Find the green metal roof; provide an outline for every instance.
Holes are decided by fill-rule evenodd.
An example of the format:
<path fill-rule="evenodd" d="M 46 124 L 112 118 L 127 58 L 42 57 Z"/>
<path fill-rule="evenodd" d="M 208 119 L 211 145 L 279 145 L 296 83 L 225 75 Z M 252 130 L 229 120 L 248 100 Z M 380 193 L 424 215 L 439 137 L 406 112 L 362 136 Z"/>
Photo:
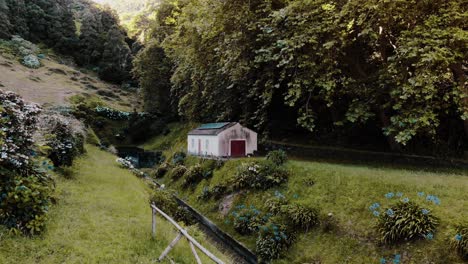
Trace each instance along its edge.
<path fill-rule="evenodd" d="M 220 123 L 211 123 L 203 124 L 196 129 L 202 129 L 200 130 L 207 129 L 219 129 L 231 123 L 228 122 L 224 122 Z"/>

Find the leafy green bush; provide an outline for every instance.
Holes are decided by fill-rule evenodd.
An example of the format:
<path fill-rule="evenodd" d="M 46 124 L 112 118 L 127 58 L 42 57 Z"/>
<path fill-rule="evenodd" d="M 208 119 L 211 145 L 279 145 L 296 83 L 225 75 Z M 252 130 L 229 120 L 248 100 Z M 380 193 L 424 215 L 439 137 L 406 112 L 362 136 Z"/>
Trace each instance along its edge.
<path fill-rule="evenodd" d="M 426 238 L 431 239 L 436 230 L 436 228 L 439 222 L 437 218 L 428 210 L 421 208 L 417 203 L 410 201 L 399 201 L 393 206 L 384 210 L 384 213 L 380 214 L 378 219 L 377 228 L 381 241 L 386 244 L 391 244 L 403 241 L 406 241 L 419 238 Z"/>
<path fill-rule="evenodd" d="M 153 172 L 152 176 L 155 178 L 161 178 L 165 176 L 167 172 L 171 169 L 171 165 L 169 163 L 165 162 L 164 162 L 156 168 Z"/>
<path fill-rule="evenodd" d="M 228 191 L 228 187 L 227 186 L 223 184 L 218 184 L 220 185 L 216 185 L 210 189 L 208 186 L 204 187 L 201 193 L 197 198 L 203 200 L 209 200 L 210 198 L 219 199 Z"/>
<path fill-rule="evenodd" d="M 50 149 L 48 156 L 52 161 L 56 167 L 63 166 L 71 166 L 76 157 L 84 152 L 85 130 L 79 122 L 68 117 L 57 114 L 41 115 L 41 127 L 46 128 L 48 134 L 45 139 L 46 140 L 46 144 Z"/>
<path fill-rule="evenodd" d="M 182 151 L 179 151 L 174 153 L 172 159 L 172 163 L 176 165 L 183 165 L 185 162 L 186 157 L 186 153 Z"/>
<path fill-rule="evenodd" d="M 38 234 L 44 230 L 48 212 L 52 202 L 51 197 L 53 190 L 53 181 L 45 173 L 35 170 L 28 177 L 20 176 L 16 176 L 8 179 L 0 180 L 0 223 L 11 229 L 31 234 Z"/>
<path fill-rule="evenodd" d="M 288 204 L 288 200 L 284 197 L 275 196 L 270 198 L 265 201 L 265 206 L 270 213 L 274 214 L 278 214 L 282 212 L 282 207 L 287 205 Z"/>
<path fill-rule="evenodd" d="M 189 225 L 194 223 L 194 219 L 190 212 L 186 208 L 179 206 L 173 195 L 169 192 L 161 189 L 156 189 L 153 193 L 150 199 L 150 202 L 155 205 L 164 212 L 172 217 L 177 221 L 181 221 Z"/>
<path fill-rule="evenodd" d="M 255 161 L 251 162 L 245 163 L 239 166 L 232 181 L 233 188 L 238 190 L 247 189 L 260 189 L 265 190 L 275 186 L 277 186 L 287 181 L 288 177 L 288 172 L 281 167 L 276 165 L 269 161 Z"/>
<path fill-rule="evenodd" d="M 281 212 L 295 228 L 300 228 L 307 231 L 310 228 L 319 224 L 319 213 L 317 209 L 297 204 L 291 204 L 281 207 Z"/>
<path fill-rule="evenodd" d="M 295 237 L 293 233 L 289 231 L 284 225 L 279 225 L 271 221 L 270 221 L 265 225 L 259 228 L 260 232 L 257 238 L 256 243 L 256 254 L 259 259 L 259 263 L 268 263 L 270 260 L 279 258 L 287 249 L 293 242 Z"/>
<path fill-rule="evenodd" d="M 270 161 L 279 166 L 280 165 L 282 165 L 286 163 L 288 159 L 286 152 L 283 150 L 273 150 L 275 151 L 271 151 L 266 155 L 266 159 Z"/>
<path fill-rule="evenodd" d="M 452 246 L 463 260 L 468 260 L 468 225 L 464 224 L 465 225 L 461 225 L 457 226 L 456 231 L 457 232 L 455 236 L 450 241 Z"/>
<path fill-rule="evenodd" d="M 244 235 L 248 235 L 258 231 L 260 226 L 264 225 L 268 219 L 268 218 L 263 215 L 260 211 L 253 206 L 248 207 L 243 205 L 236 206 L 236 210 L 230 213 L 232 220 L 234 229 L 240 234 Z"/>
<path fill-rule="evenodd" d="M 187 172 L 187 168 L 183 165 L 177 165 L 169 171 L 169 177 L 173 180 L 175 181 L 183 177 L 186 172 Z"/>
<path fill-rule="evenodd" d="M 184 187 L 188 187 L 190 186 L 198 183 L 205 178 L 206 175 L 202 167 L 198 164 L 191 167 L 185 172 L 183 180 L 183 185 Z"/>

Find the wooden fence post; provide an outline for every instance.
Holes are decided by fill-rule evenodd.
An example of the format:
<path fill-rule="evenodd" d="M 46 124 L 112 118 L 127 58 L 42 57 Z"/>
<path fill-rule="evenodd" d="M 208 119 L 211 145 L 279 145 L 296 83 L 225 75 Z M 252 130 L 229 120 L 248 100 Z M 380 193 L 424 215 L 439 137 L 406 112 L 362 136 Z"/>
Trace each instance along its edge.
<path fill-rule="evenodd" d="M 163 260 L 166 256 L 172 249 L 183 236 L 183 235 L 180 231 L 177 236 L 163 252 L 159 258 L 158 259 L 159 262 Z"/>
<path fill-rule="evenodd" d="M 155 209 L 152 208 L 152 236 L 155 240 L 156 236 L 156 213 L 157 213 Z"/>

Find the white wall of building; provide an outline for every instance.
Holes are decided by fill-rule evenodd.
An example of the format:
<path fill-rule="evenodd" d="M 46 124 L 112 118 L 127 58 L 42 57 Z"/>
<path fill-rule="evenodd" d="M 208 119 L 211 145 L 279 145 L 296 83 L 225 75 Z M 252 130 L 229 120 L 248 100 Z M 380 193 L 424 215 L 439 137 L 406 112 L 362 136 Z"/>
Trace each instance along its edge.
<path fill-rule="evenodd" d="M 225 130 L 218 134 L 219 142 L 219 152 L 220 156 L 231 156 L 230 149 L 232 139 L 233 140 L 246 140 L 246 155 L 253 154 L 257 149 L 257 133 L 247 128 L 243 127 L 238 123 L 237 124 Z"/>
<path fill-rule="evenodd" d="M 193 155 L 214 156 L 219 156 L 219 144 L 218 137 L 215 135 L 211 136 L 201 135 L 188 135 L 188 142 L 187 140 L 188 150 L 187 148 L 188 153 Z M 201 153 L 199 153 L 199 143 L 201 148 Z"/>

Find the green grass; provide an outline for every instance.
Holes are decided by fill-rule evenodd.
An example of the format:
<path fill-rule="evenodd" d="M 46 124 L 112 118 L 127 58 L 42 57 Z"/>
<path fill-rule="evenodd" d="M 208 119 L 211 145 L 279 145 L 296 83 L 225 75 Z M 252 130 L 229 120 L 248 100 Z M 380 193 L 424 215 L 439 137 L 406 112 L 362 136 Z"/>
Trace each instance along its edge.
<path fill-rule="evenodd" d="M 0 263 L 152 263 L 176 235 L 172 225 L 159 217 L 157 224 L 157 237 L 154 241 L 151 237 L 151 211 L 148 203 L 148 199 L 150 190 L 146 183 L 132 175 L 129 171 L 117 167 L 114 156 L 88 145 L 86 155 L 78 160 L 73 167 L 75 178 L 68 180 L 61 178 L 57 178 L 57 188 L 58 204 L 52 208 L 47 230 L 42 236 L 32 238 L 12 235 L 0 230 Z M 195 263 L 188 244 L 184 238 L 178 243 L 169 256 L 177 263 Z M 189 233 L 216 255 L 225 259 L 219 252 L 206 242 L 204 235 L 194 227 L 188 227 Z M 206 258 L 200 253 L 199 255 L 207 262 Z"/>
<path fill-rule="evenodd" d="M 187 135 L 189 131 L 197 127 L 198 124 L 194 123 L 172 123 L 168 125 L 169 133 L 164 136 L 157 136 L 140 146 L 147 150 L 162 150 L 164 155 L 168 158 L 171 157 L 174 152 L 179 151 L 186 151 L 187 147 Z"/>
<path fill-rule="evenodd" d="M 328 213 L 332 213 L 338 225 L 333 232 L 325 232 L 320 227 L 300 235 L 295 243 L 277 263 L 379 263 L 380 258 L 399 254 L 403 254 L 403 263 L 463 263 L 448 245 L 447 240 L 454 235 L 454 226 L 468 219 L 468 173 L 464 171 L 446 169 L 437 171 L 420 168 L 397 167 L 366 164 L 357 165 L 322 162 L 291 160 L 286 165 L 291 175 L 288 182 L 282 186 L 265 191 L 246 191 L 236 196 L 234 204 L 253 205 L 261 209 L 266 198 L 279 191 L 295 202 L 320 208 L 323 219 Z M 374 227 L 376 220 L 368 208 L 374 202 L 386 204 L 385 194 L 389 192 L 401 192 L 412 200 L 419 200 L 422 205 L 428 205 L 416 193 L 421 192 L 436 195 L 441 199 L 441 206 L 429 205 L 435 215 L 440 218 L 440 225 L 434 239 L 401 244 L 396 246 L 380 246 Z M 177 191 L 179 195 L 225 230 L 250 248 L 255 249 L 255 236 L 242 236 L 236 233 L 230 224 L 225 224 L 225 219 L 219 212 L 219 200 L 201 201 L 196 198 L 206 186 L 214 186 L 233 176 L 237 166 L 249 159 L 229 160 L 223 168 L 215 172 L 213 178 L 201 182 L 194 189 L 182 189 L 180 180 L 174 183 L 166 177 L 160 180 L 171 188 Z M 152 142 L 170 142 L 174 140 L 175 134 L 166 137 L 158 137 Z M 307 186 L 306 181 L 314 181 L 315 185 Z M 194 164 L 194 158 L 190 158 L 188 164 Z M 180 138 L 177 142 L 185 140 L 185 136 Z"/>

